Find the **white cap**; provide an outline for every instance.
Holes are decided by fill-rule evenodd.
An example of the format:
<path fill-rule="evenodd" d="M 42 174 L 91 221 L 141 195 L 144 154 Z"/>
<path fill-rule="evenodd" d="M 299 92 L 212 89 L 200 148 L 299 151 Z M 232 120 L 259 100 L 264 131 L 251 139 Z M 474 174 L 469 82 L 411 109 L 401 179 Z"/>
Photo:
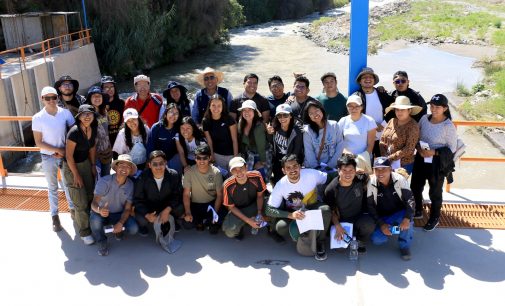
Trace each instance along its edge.
<path fill-rule="evenodd" d="M 230 172 L 233 168 L 235 168 L 245 166 L 246 162 L 242 157 L 234 157 L 230 160 L 229 165 Z"/>
<path fill-rule="evenodd" d="M 41 92 L 41 97 L 43 97 L 49 94 L 51 94 L 58 95 L 56 89 L 50 86 L 47 86 L 43 88 Z"/>
<path fill-rule="evenodd" d="M 144 75 L 138 75 L 134 77 L 134 85 L 138 84 L 136 83 L 140 81 L 145 81 L 149 83 L 150 85 L 150 78 L 148 76 Z"/>
<path fill-rule="evenodd" d="M 126 122 L 130 119 L 134 118 L 138 118 L 139 116 L 137 110 L 133 108 L 127 108 L 123 113 L 123 118 L 124 122 Z"/>
<path fill-rule="evenodd" d="M 288 104 L 284 103 L 279 105 L 276 107 L 276 115 L 279 114 L 283 113 L 287 114 L 291 114 L 292 112 L 292 107 Z"/>
<path fill-rule="evenodd" d="M 352 95 L 350 96 L 349 96 L 347 100 L 346 105 L 353 103 L 360 105 L 364 104 L 362 102 L 361 96 L 360 98 L 358 95 Z"/>

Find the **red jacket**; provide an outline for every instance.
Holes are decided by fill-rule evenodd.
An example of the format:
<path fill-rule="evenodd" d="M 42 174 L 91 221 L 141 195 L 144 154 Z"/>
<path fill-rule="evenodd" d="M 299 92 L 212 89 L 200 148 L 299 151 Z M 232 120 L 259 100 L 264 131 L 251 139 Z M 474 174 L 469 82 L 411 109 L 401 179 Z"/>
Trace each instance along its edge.
<path fill-rule="evenodd" d="M 155 123 L 159 121 L 160 114 L 160 110 L 162 106 L 163 100 L 159 94 L 151 93 L 149 97 L 144 101 L 139 99 L 137 93 L 132 96 L 128 97 L 125 103 L 125 109 L 129 108 L 133 108 L 138 111 L 140 116 L 143 120 L 145 124 L 147 124 L 150 129 Z M 148 104 L 141 113 L 141 111 L 145 103 L 149 103 Z"/>

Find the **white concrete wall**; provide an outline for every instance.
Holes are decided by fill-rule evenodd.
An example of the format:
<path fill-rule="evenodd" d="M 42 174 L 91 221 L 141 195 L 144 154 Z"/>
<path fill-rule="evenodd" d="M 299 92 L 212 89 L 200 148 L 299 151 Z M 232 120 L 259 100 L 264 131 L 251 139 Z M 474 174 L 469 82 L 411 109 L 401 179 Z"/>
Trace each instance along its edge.
<path fill-rule="evenodd" d="M 38 101 L 38 103 L 41 109 L 43 107 L 42 103 L 39 98 L 42 88 L 46 86 L 52 86 L 55 84 L 50 80 L 49 75 L 49 69 L 48 67 L 49 63 L 43 63 L 45 64 L 38 65 L 32 68 L 35 76 L 36 88 L 37 96 L 35 97 Z"/>

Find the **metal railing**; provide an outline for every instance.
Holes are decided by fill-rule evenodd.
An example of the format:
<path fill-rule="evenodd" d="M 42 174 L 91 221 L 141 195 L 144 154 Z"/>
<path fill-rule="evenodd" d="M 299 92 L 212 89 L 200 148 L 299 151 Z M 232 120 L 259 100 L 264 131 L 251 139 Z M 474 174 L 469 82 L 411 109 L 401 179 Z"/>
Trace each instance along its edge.
<path fill-rule="evenodd" d="M 7 50 L 0 52 L 0 57 L 13 53 L 18 54 L 18 59 L 21 63 L 24 70 L 26 70 L 26 61 L 38 57 L 42 56 L 45 62 L 55 50 L 63 53 L 77 46 L 81 47 L 91 43 L 90 29 L 80 30 L 80 31 L 62 35 L 39 42 Z M 10 63 L 8 59 L 6 59 L 4 64 L 0 64 L 0 79 L 1 77 L 2 66 Z M 32 52 L 33 49 L 42 50 L 38 52 Z M 30 50 L 27 55 L 26 49 Z"/>

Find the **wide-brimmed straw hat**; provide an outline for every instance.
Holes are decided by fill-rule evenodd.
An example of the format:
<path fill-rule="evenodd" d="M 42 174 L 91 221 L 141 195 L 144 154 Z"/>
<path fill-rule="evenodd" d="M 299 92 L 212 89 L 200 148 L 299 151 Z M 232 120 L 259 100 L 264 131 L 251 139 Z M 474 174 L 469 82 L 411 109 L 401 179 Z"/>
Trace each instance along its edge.
<path fill-rule="evenodd" d="M 134 175 L 137 171 L 137 166 L 133 162 L 131 156 L 128 154 L 122 154 L 118 156 L 118 159 L 114 160 L 111 165 L 111 167 L 116 173 L 117 164 L 120 162 L 125 162 L 129 164 L 131 168 L 130 169 L 130 173 L 127 175 L 130 176 Z"/>
<path fill-rule="evenodd" d="M 397 96 L 395 100 L 390 106 L 385 109 L 385 113 L 389 113 L 392 109 L 412 109 L 411 114 L 409 114 L 413 116 L 416 115 L 422 111 L 422 107 L 416 105 L 412 105 L 409 98 L 405 96 Z"/>
<path fill-rule="evenodd" d="M 196 78 L 196 81 L 202 86 L 200 87 L 205 87 L 204 80 L 204 76 L 207 74 L 213 74 L 217 79 L 217 84 L 221 83 L 224 79 L 224 73 L 220 71 L 218 71 L 212 68 L 208 67 L 206 67 L 203 71 L 199 71 L 199 73 Z"/>

